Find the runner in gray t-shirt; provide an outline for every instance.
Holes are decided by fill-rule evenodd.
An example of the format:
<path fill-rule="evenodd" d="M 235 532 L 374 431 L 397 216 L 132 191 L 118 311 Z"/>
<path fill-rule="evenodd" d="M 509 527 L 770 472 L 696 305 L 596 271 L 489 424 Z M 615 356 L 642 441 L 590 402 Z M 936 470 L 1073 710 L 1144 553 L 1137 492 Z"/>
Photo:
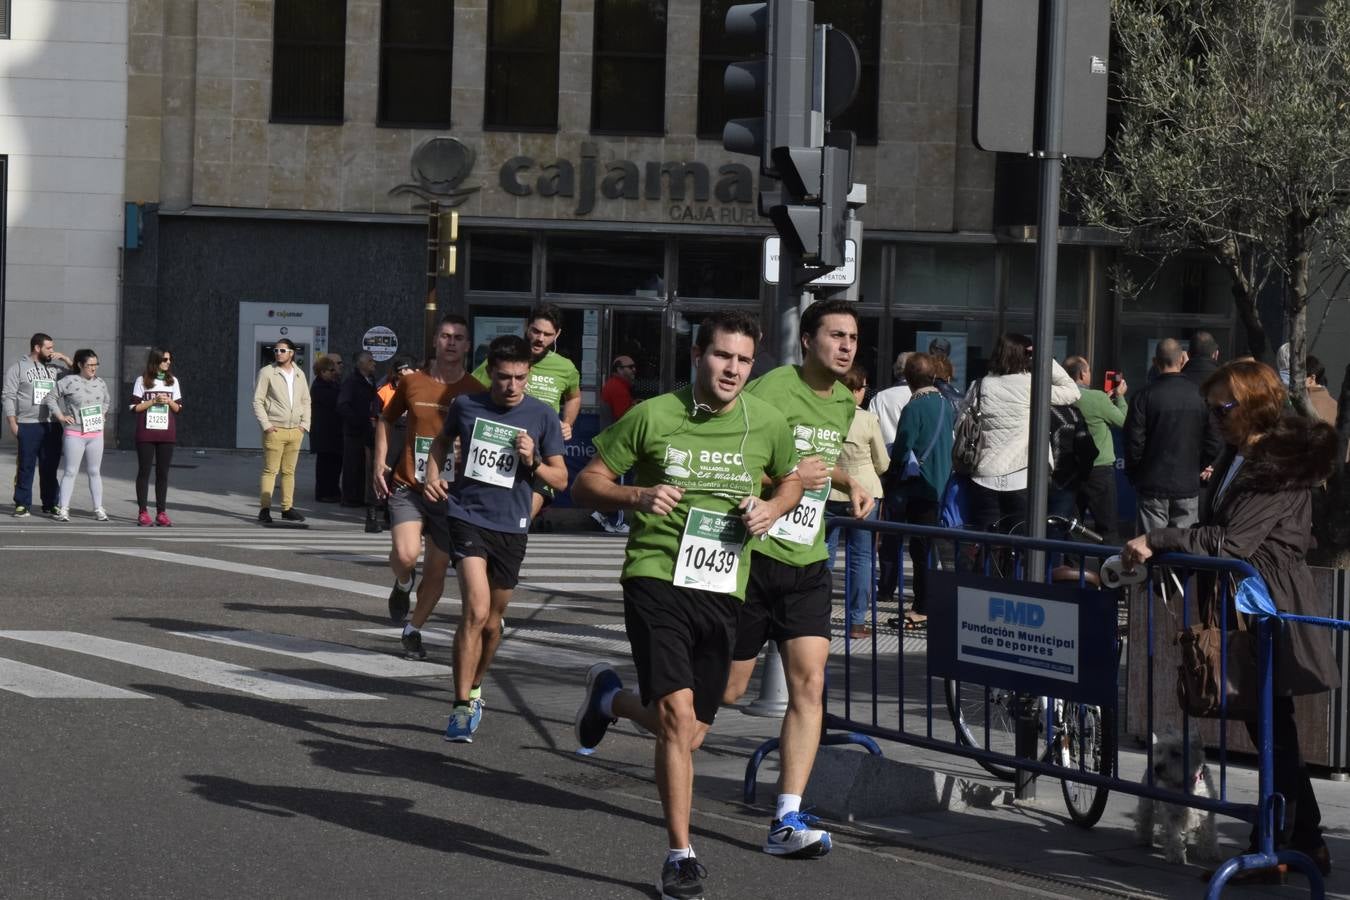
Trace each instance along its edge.
<path fill-rule="evenodd" d="M 455 638 L 455 701 L 444 738 L 450 741 L 470 743 L 482 717 L 481 684 L 500 641 L 502 616 L 516 586 L 528 539 L 533 482 L 538 479 L 558 491 L 567 487 L 562 430 L 555 412 L 543 402 L 525 395 L 531 364 L 530 346 L 521 337 L 507 334 L 491 342 L 486 363 L 490 384 L 488 392 L 458 396 L 448 409 L 443 430 L 433 443 L 428 458 L 425 497 L 433 501 L 449 496 L 450 557 L 457 571 L 462 601 L 462 619 Z M 447 472 L 446 455 L 456 441 L 459 448 L 459 462 Z"/>

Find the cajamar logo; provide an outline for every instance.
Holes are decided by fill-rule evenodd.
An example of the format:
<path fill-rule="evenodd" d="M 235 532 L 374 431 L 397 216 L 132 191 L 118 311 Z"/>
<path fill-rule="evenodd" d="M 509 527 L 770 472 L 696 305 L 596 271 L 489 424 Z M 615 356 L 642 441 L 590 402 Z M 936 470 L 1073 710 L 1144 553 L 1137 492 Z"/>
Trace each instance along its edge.
<path fill-rule="evenodd" d="M 475 161 L 475 152 L 456 138 L 436 137 L 423 142 L 413 153 L 411 160 L 411 176 L 415 183 L 398 184 L 388 192 L 390 196 L 412 194 L 428 202 L 434 201 L 446 206 L 455 207 L 461 205 L 471 194 L 480 190 L 480 185 L 460 189 L 461 182 L 472 172 Z"/>

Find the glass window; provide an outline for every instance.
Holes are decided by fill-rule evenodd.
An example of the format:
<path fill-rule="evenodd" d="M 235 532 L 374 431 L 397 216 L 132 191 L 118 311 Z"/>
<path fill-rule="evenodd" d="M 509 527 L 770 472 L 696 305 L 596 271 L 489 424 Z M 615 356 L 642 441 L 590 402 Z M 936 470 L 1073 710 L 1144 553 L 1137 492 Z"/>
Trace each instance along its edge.
<path fill-rule="evenodd" d="M 504 334 L 523 335 L 531 307 L 527 304 L 517 305 L 494 304 L 488 305 L 473 304 L 470 309 L 471 339 L 474 347 L 470 370 L 485 362 L 489 345 L 494 338 Z"/>
<path fill-rule="evenodd" d="M 533 240 L 529 235 L 480 233 L 471 235 L 469 243 L 469 290 L 474 291 L 490 291 L 528 293 L 532 292 L 532 278 Z"/>
<path fill-rule="evenodd" d="M 859 144 L 877 144 L 881 25 L 881 0 L 815 0 L 815 20 L 817 24 L 828 24 L 846 33 L 854 42 L 858 49 L 861 62 L 860 82 L 856 97 L 847 110 L 830 123 L 832 129 L 851 130 L 856 134 Z"/>
<path fill-rule="evenodd" d="M 274 10 L 274 35 L 271 121 L 278 122 L 341 123 L 343 118 L 346 8 L 346 0 L 277 0 Z"/>
<path fill-rule="evenodd" d="M 1056 273 L 1056 310 L 1080 309 L 1084 306 L 1088 290 L 1087 277 L 1089 250 L 1083 247 L 1060 246 Z M 1036 293 L 1037 248 L 1033 245 L 1007 246 L 1006 251 L 1009 265 L 1008 308 L 1019 309 L 1034 309 Z"/>
<path fill-rule="evenodd" d="M 384 0 L 382 6 L 378 124 L 386 126 L 419 127 L 446 127 L 450 126 L 454 0 Z"/>
<path fill-rule="evenodd" d="M 944 319 L 914 320 L 892 320 L 892 359 L 888 362 L 893 366 L 894 358 L 903 352 L 920 350 L 925 352 L 933 338 L 940 336 L 948 340 L 952 348 L 951 359 L 954 371 L 953 386 L 964 392 L 971 379 L 982 377 L 988 372 L 988 359 L 992 351 L 996 335 L 996 323 L 992 320 Z M 887 385 L 896 383 L 890 368 L 884 374 Z"/>
<path fill-rule="evenodd" d="M 727 299 L 757 299 L 760 295 L 762 243 L 726 240 L 716 241 L 690 241 L 679 243 L 679 273 L 678 290 L 681 297 L 691 297 Z"/>
<path fill-rule="evenodd" d="M 870 304 L 883 304 L 888 293 L 882 282 L 884 244 L 878 241 L 864 241 L 861 268 L 857 276 L 860 280 L 859 293 L 860 302 Z"/>
<path fill-rule="evenodd" d="M 1124 294 L 1122 312 L 1159 312 L 1181 314 L 1229 315 L 1233 308 L 1230 276 L 1217 265 L 1201 258 L 1179 258 L 1170 260 L 1160 267 L 1155 263 L 1135 257 L 1123 260 L 1121 270 L 1130 284 L 1122 287 Z"/>
<path fill-rule="evenodd" d="M 560 0 L 491 0 L 488 9 L 488 35 L 485 115 L 484 126 L 490 128 L 525 130 L 557 130 L 559 70 Z"/>
<path fill-rule="evenodd" d="M 664 134 L 667 0 L 599 0 L 596 5 L 593 61 L 592 114 L 591 128 L 593 132 L 624 134 Z"/>
<path fill-rule="evenodd" d="M 630 356 L 637 366 L 633 382 L 633 394 L 636 399 L 647 399 L 661 393 L 661 355 L 663 331 L 662 324 L 664 311 L 638 311 L 614 310 L 612 319 L 611 359 L 606 361 L 607 366 L 616 358 L 622 355 Z"/>
<path fill-rule="evenodd" d="M 594 237 L 550 237 L 547 242 L 546 291 L 551 293 L 594 294 L 664 298 L 664 243 L 661 239 L 643 238 L 621 239 Z"/>
<path fill-rule="evenodd" d="M 964 247 L 956 246 L 930 247 L 911 245 L 898 245 L 896 252 L 896 278 L 894 304 L 898 306 L 944 306 L 993 309 L 995 295 L 994 247 Z"/>

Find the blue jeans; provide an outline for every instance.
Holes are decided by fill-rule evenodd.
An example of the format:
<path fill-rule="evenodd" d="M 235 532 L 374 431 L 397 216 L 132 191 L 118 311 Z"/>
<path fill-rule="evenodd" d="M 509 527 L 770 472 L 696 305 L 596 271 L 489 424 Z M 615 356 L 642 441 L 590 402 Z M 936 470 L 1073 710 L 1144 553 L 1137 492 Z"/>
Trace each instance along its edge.
<path fill-rule="evenodd" d="M 59 422 L 19 423 L 17 462 L 13 498 L 15 506 L 31 507 L 33 496 L 33 480 L 35 468 L 39 475 L 41 503 L 43 508 L 54 508 L 58 505 L 60 489 L 58 477 L 58 469 L 62 454 L 62 428 Z"/>
<path fill-rule="evenodd" d="M 861 529 L 849 529 L 845 537 L 848 555 L 848 578 L 849 588 L 846 600 L 847 619 L 850 626 L 869 623 L 871 592 L 875 577 L 873 545 L 875 532 Z M 827 544 L 829 551 L 829 567 L 833 570 L 841 531 L 836 529 L 827 533 Z M 826 506 L 827 516 L 850 516 L 850 504 L 845 501 L 829 501 Z M 879 501 L 865 519 L 874 522 L 878 517 Z"/>

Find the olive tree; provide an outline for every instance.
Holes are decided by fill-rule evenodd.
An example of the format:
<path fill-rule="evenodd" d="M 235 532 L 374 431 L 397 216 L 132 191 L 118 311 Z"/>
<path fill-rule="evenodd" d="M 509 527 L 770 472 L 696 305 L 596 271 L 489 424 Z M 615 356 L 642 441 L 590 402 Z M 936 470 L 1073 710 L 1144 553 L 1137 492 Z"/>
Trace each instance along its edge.
<path fill-rule="evenodd" d="M 1113 0 L 1113 95 L 1117 119 L 1102 159 L 1076 161 L 1068 167 L 1069 199 L 1085 222 L 1120 233 L 1129 250 L 1161 260 L 1184 250 L 1204 250 L 1229 273 L 1234 301 L 1254 356 L 1269 358 L 1268 342 L 1257 312 L 1257 296 L 1268 282 L 1282 282 L 1286 335 L 1291 347 L 1290 389 L 1296 404 L 1305 409 L 1304 364 L 1310 277 L 1317 266 L 1346 261 L 1350 224 L 1350 0 L 1300 1 L 1318 15 L 1296 18 L 1290 0 Z"/>

